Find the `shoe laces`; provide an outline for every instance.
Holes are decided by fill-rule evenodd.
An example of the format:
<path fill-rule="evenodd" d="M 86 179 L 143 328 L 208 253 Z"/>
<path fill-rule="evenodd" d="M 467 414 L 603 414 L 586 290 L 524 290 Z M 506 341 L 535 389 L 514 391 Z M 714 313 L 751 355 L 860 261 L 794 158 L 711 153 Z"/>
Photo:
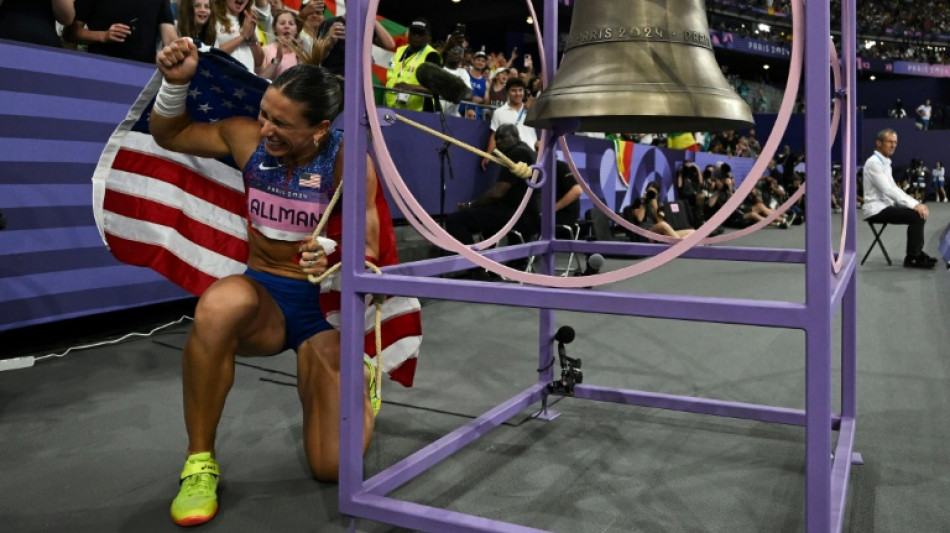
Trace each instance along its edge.
<path fill-rule="evenodd" d="M 189 497 L 202 496 L 215 494 L 214 474 L 200 473 L 189 476 L 182 480 L 180 494 Z"/>

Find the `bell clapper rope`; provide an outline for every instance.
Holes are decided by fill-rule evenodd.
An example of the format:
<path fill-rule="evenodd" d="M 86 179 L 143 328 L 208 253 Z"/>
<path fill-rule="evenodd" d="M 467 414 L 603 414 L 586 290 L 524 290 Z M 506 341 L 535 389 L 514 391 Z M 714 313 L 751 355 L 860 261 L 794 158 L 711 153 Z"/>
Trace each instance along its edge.
<path fill-rule="evenodd" d="M 381 399 L 382 367 L 382 335 L 381 330 L 383 301 L 385 301 L 385 295 L 374 295 L 373 299 L 375 310 L 375 316 L 374 325 L 376 357 L 375 371 L 375 379 L 376 397 Z M 322 232 L 329 218 L 330 214 L 341 196 L 342 188 L 342 183 L 335 191 L 313 233 L 313 239 L 316 241 Z M 342 263 L 337 263 L 318 276 L 309 274 L 308 279 L 311 283 L 320 284 L 324 280 L 341 268 Z M 370 261 L 364 261 L 365 266 L 377 274 L 382 274 L 381 270 Z"/>
<path fill-rule="evenodd" d="M 437 137 L 443 140 L 488 159 L 502 166 L 509 168 L 514 174 L 523 179 L 529 179 L 534 171 L 525 163 L 516 163 L 505 156 L 500 150 L 496 149 L 494 155 L 490 154 L 472 146 L 405 117 L 392 113 L 385 116 L 391 117 Z"/>

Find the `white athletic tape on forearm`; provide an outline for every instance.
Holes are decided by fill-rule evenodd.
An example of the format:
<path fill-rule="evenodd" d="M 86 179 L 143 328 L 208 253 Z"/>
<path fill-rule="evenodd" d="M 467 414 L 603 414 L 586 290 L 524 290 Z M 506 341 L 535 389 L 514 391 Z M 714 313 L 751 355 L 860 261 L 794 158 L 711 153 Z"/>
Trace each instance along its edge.
<path fill-rule="evenodd" d="M 172 117 L 180 115 L 186 111 L 186 102 L 189 85 L 182 85 L 172 84 L 163 78 L 160 89 L 156 97 L 153 112 L 163 116 Z"/>

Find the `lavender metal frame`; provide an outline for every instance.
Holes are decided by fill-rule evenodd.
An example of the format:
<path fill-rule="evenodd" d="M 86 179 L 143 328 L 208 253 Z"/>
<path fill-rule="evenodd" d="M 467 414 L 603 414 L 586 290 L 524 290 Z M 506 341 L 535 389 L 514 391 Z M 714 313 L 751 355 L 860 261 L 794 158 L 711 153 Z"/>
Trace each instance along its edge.
<path fill-rule="evenodd" d="M 830 175 L 831 162 L 828 105 L 831 82 L 828 68 L 830 23 L 827 1 L 806 0 L 805 31 L 818 37 L 805 40 L 806 109 L 820 111 L 806 116 L 809 183 L 814 185 L 807 194 L 806 250 L 755 249 L 732 247 L 708 247 L 689 251 L 682 257 L 805 264 L 806 303 L 559 289 L 431 278 L 435 274 L 467 267 L 469 262 L 456 258 L 431 259 L 384 269 L 383 276 L 364 273 L 362 268 L 342 269 L 342 354 L 361 354 L 363 345 L 363 294 L 380 293 L 539 308 L 539 368 L 549 367 L 531 387 L 371 478 L 363 480 L 363 403 L 362 364 L 360 356 L 342 357 L 339 510 L 352 517 L 350 530 L 358 517 L 427 532 L 465 532 L 523 533 L 541 530 L 391 498 L 386 495 L 538 401 L 545 419 L 557 416 L 547 411 L 545 384 L 552 380 L 553 309 L 559 310 L 800 329 L 806 332 L 806 408 L 802 410 L 578 384 L 575 397 L 579 398 L 802 426 L 806 435 L 806 524 L 810 533 L 842 530 L 850 466 L 861 458 L 853 451 L 856 409 L 856 217 L 848 218 L 843 266 L 837 275 L 832 271 L 830 189 L 820 177 Z M 347 83 L 344 123 L 346 134 L 343 224 L 347 228 L 342 249 L 347 265 L 363 265 L 365 222 L 366 123 L 361 83 Z M 542 272 L 552 273 L 554 252 L 658 253 L 662 245 L 553 241 L 553 209 L 544 210 L 541 241 L 491 252 L 496 259 L 540 255 Z M 844 125 L 841 133 L 852 142 L 843 143 L 846 179 L 855 180 L 855 0 L 846 0 L 843 4 Z M 841 308 L 841 413 L 832 413 L 832 322 L 837 308 Z M 351 80 L 363 79 L 361 24 L 347 24 L 346 77 Z M 555 70 L 558 0 L 544 0 L 546 66 L 549 73 Z M 368 0 L 350 0 L 347 6 L 353 19 L 366 20 Z M 543 187 L 544 205 L 554 206 L 554 186 Z M 829 459 L 834 429 L 839 431 L 833 459 Z M 850 206 L 854 206 L 855 187 L 851 187 Z M 545 162 L 553 168 L 553 155 Z"/>

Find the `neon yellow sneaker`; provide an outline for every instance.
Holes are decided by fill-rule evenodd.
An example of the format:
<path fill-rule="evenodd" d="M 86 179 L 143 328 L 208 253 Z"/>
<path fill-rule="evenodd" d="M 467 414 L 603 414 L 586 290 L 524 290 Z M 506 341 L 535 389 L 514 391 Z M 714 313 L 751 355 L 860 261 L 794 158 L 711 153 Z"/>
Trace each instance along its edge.
<path fill-rule="evenodd" d="M 374 417 L 377 416 L 381 408 L 381 392 L 377 377 L 377 368 L 371 361 L 370 357 L 364 354 L 364 364 L 368 370 L 370 375 L 368 384 L 370 401 Z"/>
<path fill-rule="evenodd" d="M 216 513 L 218 506 L 216 491 L 221 470 L 210 452 L 202 452 L 188 456 L 180 477 L 180 491 L 171 504 L 171 516 L 174 522 L 181 526 L 195 526 L 206 522 L 212 519 Z"/>

